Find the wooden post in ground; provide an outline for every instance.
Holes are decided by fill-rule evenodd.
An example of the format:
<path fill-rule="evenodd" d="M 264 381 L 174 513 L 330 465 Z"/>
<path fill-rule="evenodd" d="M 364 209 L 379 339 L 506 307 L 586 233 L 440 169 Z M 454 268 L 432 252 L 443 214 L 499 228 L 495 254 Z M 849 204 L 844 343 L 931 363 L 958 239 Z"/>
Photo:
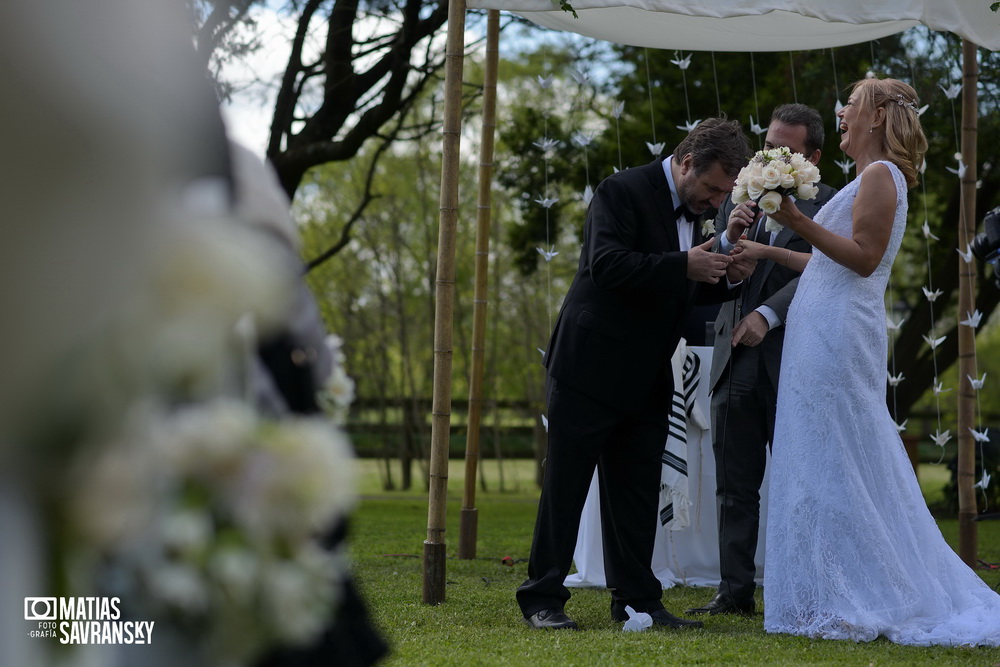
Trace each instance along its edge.
<path fill-rule="evenodd" d="M 975 327 L 958 326 L 959 365 L 958 418 L 958 450 L 957 473 L 959 508 L 959 555 L 968 566 L 975 567 L 978 549 L 977 538 L 977 506 L 975 490 L 975 466 L 976 446 L 970 430 L 977 427 L 975 420 L 975 391 L 967 379 L 976 375 L 975 362 Z M 962 161 L 967 167 L 961 182 L 960 228 L 958 236 L 960 248 L 964 250 L 975 234 L 976 225 L 977 135 L 977 91 L 978 69 L 976 44 L 963 39 L 963 73 L 961 147 Z M 971 262 L 959 262 L 959 319 L 963 319 L 975 309 L 975 281 L 976 263 L 974 257 Z"/>
<path fill-rule="evenodd" d="M 499 27 L 499 10 L 488 10 L 486 53 L 483 90 L 483 113 L 480 154 L 476 243 L 472 367 L 469 392 L 468 425 L 465 458 L 465 485 L 460 520 L 458 555 L 459 559 L 473 559 L 476 555 L 478 512 L 475 506 L 477 468 L 480 458 L 480 426 L 481 422 L 488 290 L 488 272 L 495 123 Z"/>
<path fill-rule="evenodd" d="M 450 430 L 450 419 L 456 232 L 458 213 L 458 177 L 460 150 L 462 81 L 464 64 L 465 0 L 450 0 L 446 49 L 445 80 L 445 107 L 443 128 L 439 236 L 435 295 L 434 362 L 430 472 L 427 537 L 424 543 L 423 558 L 423 603 L 438 604 L 444 601 L 446 573 L 445 524 Z"/>

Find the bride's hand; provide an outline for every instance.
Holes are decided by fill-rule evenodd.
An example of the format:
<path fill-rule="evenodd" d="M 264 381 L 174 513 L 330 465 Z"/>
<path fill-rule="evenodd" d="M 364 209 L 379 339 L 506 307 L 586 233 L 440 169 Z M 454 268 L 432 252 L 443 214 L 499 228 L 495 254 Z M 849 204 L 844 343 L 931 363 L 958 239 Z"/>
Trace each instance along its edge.
<path fill-rule="evenodd" d="M 783 197 L 779 210 L 769 214 L 767 216 L 782 226 L 789 226 L 794 229 L 795 223 L 802 214 L 797 207 L 792 199 L 787 195 Z"/>
<path fill-rule="evenodd" d="M 733 251 L 734 256 L 739 255 L 741 259 L 758 260 L 763 259 L 765 250 L 768 246 L 749 240 L 744 236 L 739 239 Z"/>

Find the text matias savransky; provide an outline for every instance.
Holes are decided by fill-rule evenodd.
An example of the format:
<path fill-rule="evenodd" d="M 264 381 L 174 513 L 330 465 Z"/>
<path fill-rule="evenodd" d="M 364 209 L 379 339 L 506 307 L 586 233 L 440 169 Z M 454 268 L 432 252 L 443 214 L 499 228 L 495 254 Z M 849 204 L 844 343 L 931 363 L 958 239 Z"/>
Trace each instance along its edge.
<path fill-rule="evenodd" d="M 151 644 L 154 621 L 143 621 L 121 620 L 120 597 L 30 597 L 25 599 L 25 620 L 37 621 L 38 627 L 29 631 L 29 636 L 56 638 L 63 644 Z"/>

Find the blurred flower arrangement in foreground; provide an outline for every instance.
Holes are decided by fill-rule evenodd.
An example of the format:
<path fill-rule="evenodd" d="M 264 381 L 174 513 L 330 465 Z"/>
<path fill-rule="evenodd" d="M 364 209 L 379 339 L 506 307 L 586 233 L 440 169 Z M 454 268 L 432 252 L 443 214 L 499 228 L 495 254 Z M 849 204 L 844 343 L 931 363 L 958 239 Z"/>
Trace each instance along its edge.
<path fill-rule="evenodd" d="M 260 420 L 250 407 L 226 398 L 167 412 L 147 406 L 134 411 L 122 436 L 102 453 L 101 457 L 79 471 L 86 483 L 78 487 L 71 522 L 79 532 L 73 543 L 83 553 L 101 553 L 106 558 L 102 585 L 120 589 L 113 593 L 189 637 L 214 663 L 245 663 L 276 643 L 296 645 L 312 640 L 331 619 L 345 565 L 343 555 L 324 550 L 314 539 L 354 505 L 352 455 L 346 438 L 324 418 L 295 417 L 276 421 Z"/>

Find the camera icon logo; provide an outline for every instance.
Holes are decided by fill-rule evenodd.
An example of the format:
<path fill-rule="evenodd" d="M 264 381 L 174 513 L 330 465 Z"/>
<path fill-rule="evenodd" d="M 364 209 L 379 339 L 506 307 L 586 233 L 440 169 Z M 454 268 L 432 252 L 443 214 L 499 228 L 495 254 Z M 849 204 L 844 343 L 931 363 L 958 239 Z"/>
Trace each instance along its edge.
<path fill-rule="evenodd" d="M 25 620 L 34 621 L 50 621 L 57 620 L 58 605 L 56 597 L 26 597 L 24 600 L 24 616 Z"/>

